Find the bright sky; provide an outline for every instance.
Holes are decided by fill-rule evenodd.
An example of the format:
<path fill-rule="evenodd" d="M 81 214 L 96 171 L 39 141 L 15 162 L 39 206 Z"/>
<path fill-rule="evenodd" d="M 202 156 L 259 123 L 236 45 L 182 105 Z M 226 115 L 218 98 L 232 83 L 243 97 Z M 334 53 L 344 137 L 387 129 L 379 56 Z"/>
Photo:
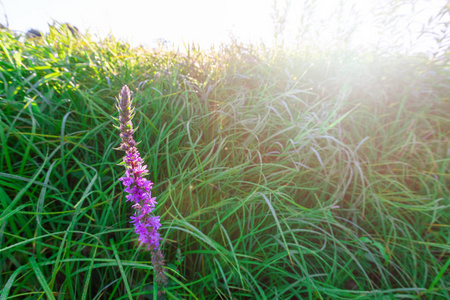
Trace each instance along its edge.
<path fill-rule="evenodd" d="M 100 36 L 105 36 L 111 31 L 115 37 L 120 37 L 133 43 L 153 44 L 159 37 L 179 45 L 184 41 L 194 41 L 200 44 L 205 45 L 226 41 L 232 30 L 238 29 L 240 37 L 247 39 L 265 35 L 266 31 L 271 33 L 272 24 L 270 14 L 271 0 L 221 0 L 217 1 L 205 0 L 129 0 L 125 1 L 121 0 L 1 0 L 7 14 L 10 28 L 25 32 L 32 27 L 45 32 L 52 21 L 67 22 L 77 27 L 83 32 L 88 29 L 90 33 L 96 33 Z M 0 20 L 4 24 L 4 16 Z"/>
<path fill-rule="evenodd" d="M 0 23 L 6 24 L 4 13 L 8 16 L 9 28 L 25 33 L 31 27 L 47 33 L 49 23 L 55 21 L 72 24 L 82 32 L 88 30 L 92 34 L 103 37 L 110 33 L 133 44 L 153 45 L 158 39 L 164 39 L 177 46 L 182 46 L 183 42 L 195 42 L 206 48 L 213 43 L 228 42 L 231 34 L 242 41 L 264 42 L 269 44 L 273 41 L 274 25 L 273 18 L 274 6 L 278 7 L 281 15 L 288 2 L 287 19 L 284 39 L 287 44 L 300 39 L 302 28 L 306 28 L 305 23 L 301 23 L 302 13 L 305 9 L 305 3 L 317 3 L 313 13 L 306 16 L 313 25 L 308 34 L 326 46 L 330 39 L 336 38 L 338 28 L 345 30 L 353 23 L 360 22 L 352 43 L 365 45 L 374 44 L 380 40 L 388 44 L 395 38 L 376 24 L 373 14 L 387 3 L 392 4 L 392 0 L 346 0 L 347 8 L 343 10 L 341 20 L 336 13 L 340 0 L 318 0 L 314 1 L 296 0 L 130 0 L 0 0 Z M 401 30 L 408 22 L 412 22 L 414 31 L 447 4 L 449 0 L 415 0 L 417 13 L 413 15 L 407 8 L 403 13 L 407 16 L 396 29 Z M 409 31 L 399 36 L 408 48 Z M 349 9 L 353 5 L 353 10 Z"/>

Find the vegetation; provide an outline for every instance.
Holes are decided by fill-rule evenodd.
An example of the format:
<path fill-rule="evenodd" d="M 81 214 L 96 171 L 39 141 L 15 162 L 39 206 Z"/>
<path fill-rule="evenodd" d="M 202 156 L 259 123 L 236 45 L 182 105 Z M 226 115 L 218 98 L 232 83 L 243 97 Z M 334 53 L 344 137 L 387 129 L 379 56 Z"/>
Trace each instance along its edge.
<path fill-rule="evenodd" d="M 167 299 L 334 299 L 369 298 L 450 299 L 450 205 L 449 188 L 450 72 L 447 60 L 434 61 L 422 56 L 402 56 L 302 48 L 292 50 L 247 46 L 235 42 L 209 52 L 190 47 L 185 55 L 174 51 L 153 51 L 132 47 L 111 37 L 100 42 L 52 27 L 50 33 L 40 38 L 22 40 L 4 29 L 0 33 L 0 292 L 0 299 L 151 299 L 154 288 L 150 253 L 139 247 L 129 219 L 132 212 L 119 179 L 123 174 L 117 129 L 115 99 L 124 83 L 132 89 L 136 108 L 133 123 L 140 126 L 135 134 L 141 154 L 147 163 L 162 222 L 163 251 L 167 261 L 169 284 L 163 291 Z"/>

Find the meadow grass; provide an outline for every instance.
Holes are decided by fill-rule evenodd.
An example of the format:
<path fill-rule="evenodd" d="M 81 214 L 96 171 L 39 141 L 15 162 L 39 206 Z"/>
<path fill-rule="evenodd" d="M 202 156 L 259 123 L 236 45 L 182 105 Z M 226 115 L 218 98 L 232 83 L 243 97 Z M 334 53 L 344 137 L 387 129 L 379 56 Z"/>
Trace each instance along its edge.
<path fill-rule="evenodd" d="M 52 29 L 44 38 L 22 40 L 5 30 L 1 31 L 0 66 L 0 299 L 152 299 L 155 288 L 149 252 L 140 247 L 128 218 L 133 212 L 118 180 L 123 174 L 117 129 L 115 99 L 124 83 L 132 89 L 137 112 L 132 122 L 139 127 L 134 137 L 149 169 L 158 203 L 156 211 L 161 216 L 163 245 L 170 283 L 163 291 L 167 299 L 393 299 L 450 299 L 450 228 L 449 173 L 450 87 L 448 62 L 434 62 L 421 56 L 398 56 L 335 50 L 299 49 L 268 49 L 261 46 L 245 46 L 236 42 L 205 52 L 190 46 L 185 55 L 174 51 L 152 51 L 132 47 L 112 37 L 94 42 L 88 35 L 76 38 L 68 31 Z"/>

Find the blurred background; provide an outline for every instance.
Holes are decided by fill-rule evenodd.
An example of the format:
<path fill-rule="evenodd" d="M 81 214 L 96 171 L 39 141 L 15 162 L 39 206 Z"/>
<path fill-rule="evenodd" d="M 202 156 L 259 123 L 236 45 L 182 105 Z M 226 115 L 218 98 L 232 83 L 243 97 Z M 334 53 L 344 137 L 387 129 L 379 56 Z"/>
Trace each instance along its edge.
<path fill-rule="evenodd" d="M 385 51 L 396 51 L 412 53 L 423 52 L 434 55 L 445 52 L 448 47 L 450 2 L 446 0 L 382 0 L 378 1 L 334 0 L 219 0 L 215 1 L 201 0 L 186 1 L 180 0 L 158 1 L 130 0 L 126 4 L 118 0 L 101 0 L 97 1 L 79 0 L 2 0 L 0 7 L 2 11 L 0 23 L 19 33 L 24 33 L 33 28 L 43 33 L 48 32 L 48 25 L 54 22 L 67 23 L 77 27 L 83 34 L 87 31 L 100 39 L 111 33 L 116 37 L 128 42 L 135 46 L 154 46 L 161 43 L 168 47 L 182 48 L 187 44 L 194 43 L 204 48 L 227 42 L 233 38 L 245 43 L 263 43 L 268 46 L 279 44 L 287 46 L 295 46 L 308 43 L 323 47 L 338 45 L 342 47 L 381 49 Z"/>

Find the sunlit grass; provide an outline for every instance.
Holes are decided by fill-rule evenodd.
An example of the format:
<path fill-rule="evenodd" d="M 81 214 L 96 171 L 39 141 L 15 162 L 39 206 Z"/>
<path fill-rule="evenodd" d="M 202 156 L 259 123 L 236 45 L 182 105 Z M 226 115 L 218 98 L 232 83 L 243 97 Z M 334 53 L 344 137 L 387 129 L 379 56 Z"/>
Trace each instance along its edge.
<path fill-rule="evenodd" d="M 448 68 L 421 57 L 378 56 L 370 53 L 300 50 L 290 52 L 232 44 L 210 53 L 189 49 L 187 55 L 169 51 L 156 53 L 132 48 L 112 38 L 94 43 L 88 35 L 78 38 L 54 30 L 42 40 L 21 40 L 2 30 L 0 69 L 0 206 L 0 238 L 1 298 L 100 299 L 151 298 L 153 278 L 149 252 L 140 249 L 128 219 L 131 211 L 117 179 L 121 176 L 119 140 L 112 116 L 117 117 L 114 98 L 125 83 L 135 92 L 137 140 L 148 166 L 163 225 L 162 233 L 170 283 L 165 292 L 167 298 L 231 299 L 333 299 L 394 297 L 416 299 L 444 299 L 450 297 L 449 276 L 449 140 L 450 120 Z"/>

